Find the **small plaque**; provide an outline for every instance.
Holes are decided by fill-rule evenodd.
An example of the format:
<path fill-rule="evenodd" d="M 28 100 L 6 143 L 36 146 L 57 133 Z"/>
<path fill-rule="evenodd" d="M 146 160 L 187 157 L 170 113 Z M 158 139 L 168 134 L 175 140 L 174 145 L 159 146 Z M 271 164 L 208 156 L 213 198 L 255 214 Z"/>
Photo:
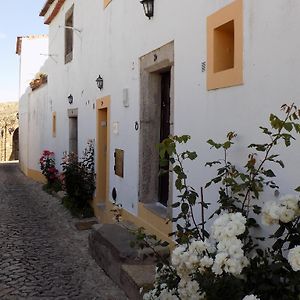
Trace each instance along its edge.
<path fill-rule="evenodd" d="M 112 129 L 113 133 L 116 135 L 120 134 L 119 133 L 119 123 L 118 122 L 114 122 L 112 125 L 113 128 Z"/>
<path fill-rule="evenodd" d="M 115 172 L 116 175 L 122 177 L 123 179 L 124 175 L 124 150 L 119 149 L 115 149 L 115 155 L 114 153 L 115 159 L 115 164 L 114 168 Z"/>

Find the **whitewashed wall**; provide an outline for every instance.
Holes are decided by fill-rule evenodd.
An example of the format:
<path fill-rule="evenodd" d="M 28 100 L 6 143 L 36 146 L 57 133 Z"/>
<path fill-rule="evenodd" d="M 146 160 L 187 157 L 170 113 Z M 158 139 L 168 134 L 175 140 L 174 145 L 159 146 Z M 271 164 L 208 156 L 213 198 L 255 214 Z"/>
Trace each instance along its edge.
<path fill-rule="evenodd" d="M 96 121 L 96 112 L 93 108 L 96 99 L 111 94 L 111 122 L 120 122 L 120 132 L 115 136 L 111 131 L 110 176 L 110 190 L 115 186 L 120 196 L 119 200 L 128 211 L 136 214 L 138 198 L 138 167 L 139 133 L 134 130 L 134 122 L 139 120 L 139 57 L 173 40 L 175 49 L 175 109 L 174 122 L 175 134 L 190 134 L 192 138 L 189 148 L 197 151 L 199 155 L 197 162 L 189 166 L 189 178 L 195 187 L 203 186 L 214 174 L 212 170 L 204 167 L 205 162 L 220 158 L 221 153 L 211 151 L 206 142 L 210 137 L 220 142 L 225 138 L 227 131 L 233 130 L 238 133 L 237 145 L 229 157 L 241 167 L 245 164 L 247 152 L 244 147 L 251 142 L 264 141 L 259 134 L 258 125 L 265 125 L 270 112 L 278 112 L 282 103 L 295 101 L 300 106 L 300 86 L 297 82 L 299 77 L 300 63 L 299 55 L 300 41 L 298 37 L 300 2 L 295 0 L 244 0 L 244 85 L 212 91 L 206 90 L 206 73 L 201 73 L 201 62 L 206 61 L 206 17 L 232 1 L 226 0 L 197 1 L 165 0 L 155 1 L 155 17 L 149 21 L 144 15 L 141 4 L 135 0 L 113 0 L 104 11 L 102 0 L 75 0 L 74 16 L 74 27 L 83 31 L 74 33 L 73 62 L 64 65 L 64 29 L 65 13 L 73 5 L 74 1 L 67 0 L 49 28 L 49 53 L 52 58 L 48 62 L 48 102 L 57 113 L 57 137 L 52 140 L 50 128 L 44 132 L 44 140 L 49 140 L 58 158 L 68 149 L 68 121 L 67 108 L 78 108 L 79 134 L 79 154 L 83 151 L 88 139 L 95 138 Z M 278 182 L 282 188 L 282 193 L 291 192 L 293 188 L 299 185 L 300 138 L 289 151 L 283 150 L 282 157 L 286 164 L 286 169 L 278 173 Z M 116 178 L 113 171 L 113 152 L 115 148 L 125 149 L 125 179 Z M 205 192 L 206 200 L 213 203 L 218 199 L 215 188 Z M 122 91 L 128 87 L 130 104 L 128 108 L 122 106 Z M 104 88 L 101 92 L 96 88 L 95 80 L 100 73 L 104 80 Z M 68 94 L 74 95 L 74 103 L 69 105 L 67 99 Z M 51 119 L 50 115 L 44 117 Z"/>
<path fill-rule="evenodd" d="M 34 36 L 22 37 L 21 48 L 22 46 L 20 57 L 20 78 L 19 89 L 20 96 L 23 95 L 28 87 L 30 82 L 35 76 L 39 71 L 42 65 L 44 64 L 48 57 L 48 37 L 45 35 L 41 35 L 39 36 Z"/>
<path fill-rule="evenodd" d="M 20 126 L 19 137 L 19 158 L 23 171 L 26 172 L 30 166 L 32 160 L 36 160 L 36 149 L 37 143 L 41 141 L 36 139 L 35 147 L 29 143 L 35 140 L 35 133 L 41 128 L 39 123 L 36 127 L 31 127 L 30 121 L 32 118 L 33 111 L 31 111 L 32 107 L 31 102 L 39 101 L 40 93 L 36 91 L 34 95 L 29 87 L 30 81 L 34 79 L 36 75 L 41 69 L 48 58 L 48 37 L 44 35 L 45 36 L 36 36 L 22 37 L 20 57 L 19 78 L 19 92 L 20 96 L 19 103 L 19 122 Z M 36 163 L 32 169 L 37 169 Z M 43 135 L 42 130 L 38 135 Z M 37 148 L 41 148 L 39 144 Z M 31 96 L 32 100 L 29 100 Z M 47 119 L 45 115 L 45 120 Z"/>

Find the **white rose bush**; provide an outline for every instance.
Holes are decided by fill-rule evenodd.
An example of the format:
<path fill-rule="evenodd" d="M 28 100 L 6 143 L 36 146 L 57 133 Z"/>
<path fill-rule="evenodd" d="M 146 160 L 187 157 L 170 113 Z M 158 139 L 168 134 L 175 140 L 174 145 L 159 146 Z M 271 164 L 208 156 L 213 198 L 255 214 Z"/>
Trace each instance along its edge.
<path fill-rule="evenodd" d="M 274 189 L 274 195 L 279 194 L 280 190 L 274 180 L 276 176 L 271 166 L 285 167 L 278 154 L 274 154 L 275 147 L 290 146 L 296 134 L 300 134 L 300 110 L 294 104 L 282 106 L 283 115 L 282 119 L 273 114 L 269 117 L 270 128 L 260 127 L 267 140 L 264 144 L 250 144 L 246 162 L 238 166 L 232 164 L 228 158 L 236 136 L 235 132 L 229 132 L 224 143 L 217 143 L 211 139 L 207 141 L 212 150 L 220 150 L 223 154 L 222 159 L 205 163 L 209 167 L 217 167 L 217 176 L 206 183 L 205 189 L 217 187 L 219 198 L 208 201 L 218 203 L 217 210 L 206 216 L 210 204 L 205 200 L 202 187 L 199 193 L 188 184 L 187 174 L 184 169 L 185 160 L 192 161 L 197 158 L 197 154 L 188 150 L 179 152 L 189 140 L 189 136 L 171 136 L 159 145 L 162 169 L 167 169 L 175 175 L 175 185 L 178 191 L 178 201 L 172 205 L 175 216 L 171 221 L 176 229 L 171 235 L 175 244 L 170 246 L 171 250 L 170 257 L 162 256 L 155 251 L 155 246 L 168 246 L 168 243 L 155 240 L 154 244 L 149 242 L 149 237 L 142 228 L 138 229 L 136 244 L 141 247 L 151 247 L 157 260 L 157 268 L 154 288 L 143 295 L 145 300 L 161 299 L 184 300 L 300 300 L 300 187 L 292 187 L 293 194 L 280 197 L 274 197 L 265 201 L 265 189 Z M 265 236 L 260 232 L 262 226 L 267 228 L 272 234 Z M 195 214 L 196 210 L 201 212 L 200 218 Z"/>

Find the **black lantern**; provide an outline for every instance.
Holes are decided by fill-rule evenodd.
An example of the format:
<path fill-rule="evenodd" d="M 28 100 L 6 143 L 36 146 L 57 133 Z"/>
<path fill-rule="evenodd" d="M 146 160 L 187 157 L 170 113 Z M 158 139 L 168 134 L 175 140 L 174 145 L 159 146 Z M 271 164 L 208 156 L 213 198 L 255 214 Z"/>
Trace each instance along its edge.
<path fill-rule="evenodd" d="M 145 15 L 146 15 L 150 20 L 152 16 L 153 18 L 154 12 L 154 0 L 143 0 L 140 2 L 143 6 Z"/>
<path fill-rule="evenodd" d="M 67 97 L 68 99 L 69 104 L 72 104 L 73 102 L 73 96 L 71 94 Z"/>
<path fill-rule="evenodd" d="M 96 80 L 97 86 L 101 91 L 103 88 L 104 82 L 103 78 L 99 75 L 97 79 Z"/>

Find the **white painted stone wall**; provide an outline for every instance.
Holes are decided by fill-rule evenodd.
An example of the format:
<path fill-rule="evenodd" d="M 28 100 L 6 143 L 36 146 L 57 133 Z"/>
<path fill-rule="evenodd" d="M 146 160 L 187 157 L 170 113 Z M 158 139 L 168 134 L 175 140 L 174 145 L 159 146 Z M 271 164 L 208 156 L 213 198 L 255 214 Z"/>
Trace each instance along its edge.
<path fill-rule="evenodd" d="M 34 36 L 22 37 L 21 47 L 19 57 L 20 57 L 19 76 L 19 91 L 20 95 L 19 102 L 19 121 L 20 125 L 19 138 L 19 148 L 20 146 L 19 158 L 21 166 L 24 172 L 27 172 L 27 169 L 31 169 L 38 170 L 38 166 L 37 163 L 39 156 L 37 156 L 37 152 L 42 145 L 37 144 L 42 141 L 36 138 L 40 135 L 45 134 L 40 130 L 43 128 L 40 123 L 32 124 L 31 121 L 35 113 L 35 109 L 32 105 L 35 103 L 41 106 L 40 92 L 36 91 L 32 92 L 29 85 L 39 71 L 43 72 L 42 68 L 46 66 L 46 61 L 48 58 L 48 37 L 45 35 L 32 35 Z M 48 118 L 47 111 L 44 111 L 42 116 L 43 120 L 40 122 L 45 122 Z M 47 135 L 44 136 L 47 140 Z M 33 160 L 36 163 L 32 164 Z M 34 144 L 30 144 L 34 141 Z"/>
<path fill-rule="evenodd" d="M 48 57 L 48 37 L 45 35 L 34 35 L 30 36 L 22 37 L 20 58 L 19 81 L 20 79 L 19 86 L 19 96 L 23 95 L 28 87 L 30 82 L 35 76 L 39 71 L 42 65 L 44 64 Z"/>
<path fill-rule="evenodd" d="M 67 0 L 49 28 L 49 53 L 53 59 L 48 59 L 48 96 L 44 107 L 53 107 L 44 111 L 44 117 L 51 120 L 51 111 L 57 111 L 57 136 L 53 139 L 51 128 L 46 128 L 42 135 L 59 159 L 68 147 L 68 121 L 67 108 L 78 108 L 79 136 L 79 154 L 83 151 L 88 139 L 96 137 L 96 110 L 92 108 L 97 98 L 111 94 L 111 122 L 119 122 L 119 134 L 115 135 L 111 131 L 110 158 L 110 192 L 115 186 L 119 196 L 118 200 L 129 212 L 136 213 L 138 200 L 138 168 L 139 134 L 134 128 L 135 121 L 139 121 L 139 57 L 173 40 L 175 47 L 175 76 L 174 81 L 175 107 L 174 122 L 175 134 L 190 134 L 193 140 L 188 147 L 197 151 L 199 155 L 197 162 L 188 166 L 190 183 L 197 188 L 204 185 L 215 173 L 210 169 L 204 167 L 205 162 L 221 158 L 222 154 L 211 150 L 206 143 L 209 137 L 222 142 L 228 131 L 233 130 L 238 133 L 237 144 L 230 156 L 231 160 L 241 166 L 245 164 L 248 151 L 243 150 L 248 143 L 264 141 L 257 126 L 265 125 L 270 112 L 278 112 L 281 104 L 293 101 L 300 106 L 300 86 L 297 82 L 299 77 L 300 63 L 299 53 L 300 41 L 298 37 L 300 2 L 295 0 L 244 0 L 244 85 L 211 91 L 206 90 L 206 73 L 201 73 L 201 63 L 206 60 L 206 17 L 232 1 L 226 0 L 197 1 L 167 0 L 155 1 L 155 14 L 153 19 L 149 20 L 145 17 L 140 2 L 135 0 L 113 0 L 104 11 L 101 0 L 76 0 L 74 11 L 74 26 L 83 31 L 74 33 L 73 61 L 64 65 L 64 26 L 65 14 L 75 1 Z M 277 182 L 281 185 L 281 194 L 290 193 L 300 184 L 300 170 L 300 139 L 289 149 L 282 148 L 282 158 L 286 163 L 286 169 L 278 171 Z M 125 176 L 122 180 L 113 174 L 113 151 L 116 147 L 125 150 Z M 217 203 L 217 189 L 205 190 L 205 198 L 208 202 Z M 126 109 L 122 103 L 122 90 L 128 87 L 130 105 Z M 100 73 L 104 80 L 104 88 L 101 92 L 97 89 L 95 80 Z M 68 94 L 73 94 L 74 103 L 69 105 L 67 99 Z M 36 153 L 29 152 L 32 167 L 35 160 Z M 272 193 L 267 193 L 265 197 L 271 197 Z M 177 191 L 173 191 L 176 200 Z M 29 135 L 34 133 L 30 130 Z"/>

